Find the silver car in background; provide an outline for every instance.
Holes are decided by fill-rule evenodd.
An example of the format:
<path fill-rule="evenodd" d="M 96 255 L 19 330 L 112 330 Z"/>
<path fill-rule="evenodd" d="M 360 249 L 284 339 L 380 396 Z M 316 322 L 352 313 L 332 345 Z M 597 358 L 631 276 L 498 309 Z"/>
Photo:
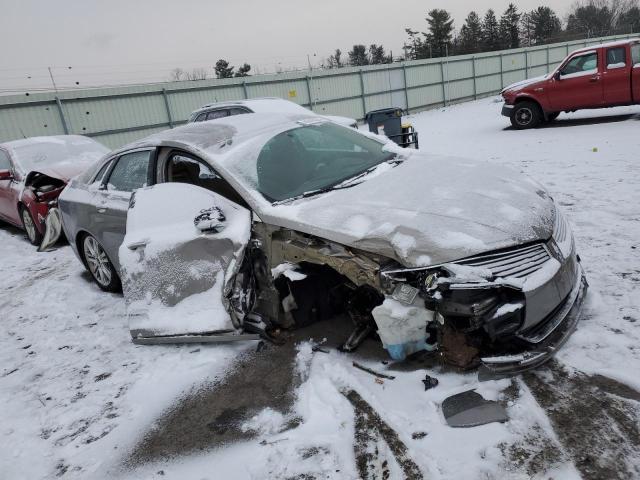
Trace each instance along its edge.
<path fill-rule="evenodd" d="M 270 338 L 283 328 L 300 327 L 344 313 L 355 323 L 353 333 L 344 341 L 343 349 L 350 352 L 375 331 L 392 358 L 399 360 L 414 352 L 435 349 L 446 362 L 464 369 L 482 365 L 494 373 L 515 372 L 541 365 L 551 357 L 575 329 L 587 287 L 568 222 L 542 185 L 506 167 L 399 148 L 382 137 L 342 127 L 315 116 L 256 114 L 195 123 L 156 134 L 121 149 L 68 186 L 59 201 L 68 240 L 103 289 L 113 289 L 121 276 L 132 335 L 136 342 L 198 341 L 235 332 L 257 332 Z"/>
<path fill-rule="evenodd" d="M 296 103 L 276 97 L 267 97 L 242 100 L 219 102 L 208 104 L 191 113 L 188 122 L 198 122 L 212 120 L 222 118 L 229 116 L 252 113 L 277 113 L 295 115 L 314 115 L 316 113 L 303 107 Z M 351 118 L 340 116 L 317 114 L 321 117 L 343 126 L 358 128 L 357 120 Z"/>

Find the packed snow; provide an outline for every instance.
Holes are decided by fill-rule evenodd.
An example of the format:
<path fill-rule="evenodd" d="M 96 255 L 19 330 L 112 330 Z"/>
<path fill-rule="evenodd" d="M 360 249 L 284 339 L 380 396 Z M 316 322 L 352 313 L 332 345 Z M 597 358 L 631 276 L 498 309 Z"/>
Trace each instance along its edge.
<path fill-rule="evenodd" d="M 474 372 L 463 374 L 438 370 L 393 371 L 394 380 L 377 378 L 352 366 L 354 356 L 327 348 L 328 353 L 316 352 L 310 342 L 299 345 L 295 365 L 300 382 L 291 414 L 267 409 L 246 420 L 241 428 L 257 433 L 254 439 L 154 463 L 125 467 L 128 451 L 157 426 L 158 420 L 191 393 L 225 375 L 243 353 L 255 350 L 255 343 L 224 345 L 136 346 L 131 343 L 122 296 L 102 293 L 90 280 L 68 246 L 40 255 L 13 227 L 1 228 L 2 270 L 0 277 L 0 310 L 5 333 L 0 340 L 0 478 L 78 478 L 174 479 L 359 478 L 353 439 L 359 426 L 346 391 L 356 391 L 396 433 L 424 477 L 444 480 L 552 478 L 567 480 L 580 479 L 579 460 L 567 454 L 569 447 L 525 379 L 479 382 Z M 638 167 L 640 106 L 562 115 L 554 125 L 530 131 L 513 131 L 491 98 L 414 115 L 409 119 L 420 134 L 423 152 L 469 157 L 509 166 L 542 182 L 562 208 L 575 233 L 576 243 L 590 286 L 583 318 L 576 333 L 558 354 L 560 365 L 572 372 L 604 375 L 638 390 L 640 365 L 640 175 Z M 467 429 L 448 428 L 439 406 L 446 397 L 473 388 L 486 399 L 505 401 L 510 421 Z M 379 477 L 403 478 L 402 466 L 388 443 L 378 438 L 373 446 L 377 451 Z M 524 454 L 538 455 L 543 463 L 534 476 L 517 461 Z M 351 220 L 354 232 L 371 228 L 367 217 Z M 422 382 L 426 373 L 439 379 L 439 385 L 425 392 Z M 368 368 L 389 373 L 382 362 L 362 360 Z M 289 416 L 299 418 L 299 426 L 284 431 Z M 397 236 L 397 248 L 406 248 L 410 242 Z M 638 471 L 640 464 L 631 454 L 626 460 Z M 507 218 L 516 212 L 501 211 Z M 612 428 L 602 424 L 603 434 Z"/>

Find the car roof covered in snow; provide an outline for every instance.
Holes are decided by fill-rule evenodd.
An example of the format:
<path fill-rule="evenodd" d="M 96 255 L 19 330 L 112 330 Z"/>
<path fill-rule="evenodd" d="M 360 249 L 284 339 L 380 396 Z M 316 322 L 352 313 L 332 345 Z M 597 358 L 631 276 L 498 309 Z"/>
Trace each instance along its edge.
<path fill-rule="evenodd" d="M 263 135 L 272 136 L 283 131 L 305 124 L 325 122 L 326 120 L 312 114 L 308 115 L 273 113 L 260 113 L 249 115 L 236 115 L 208 121 L 191 123 L 172 129 L 153 134 L 143 139 L 127 145 L 119 149 L 116 153 L 138 148 L 167 146 L 181 148 L 198 152 L 210 157 L 225 156 L 252 138 Z"/>
<path fill-rule="evenodd" d="M 633 39 L 628 39 L 622 40 L 603 43 L 595 45 L 591 45 L 574 51 L 571 53 L 579 53 L 586 52 L 602 48 L 607 48 L 623 46 L 640 42 L 640 38 L 635 38 Z"/>
<path fill-rule="evenodd" d="M 219 108 L 239 106 L 243 106 L 249 108 L 255 113 L 281 112 L 282 113 L 296 113 L 300 112 L 305 108 L 298 104 L 278 97 L 261 97 L 257 98 L 218 102 L 210 103 L 203 106 L 198 109 L 190 115 L 194 116 L 198 114 L 215 108 Z"/>

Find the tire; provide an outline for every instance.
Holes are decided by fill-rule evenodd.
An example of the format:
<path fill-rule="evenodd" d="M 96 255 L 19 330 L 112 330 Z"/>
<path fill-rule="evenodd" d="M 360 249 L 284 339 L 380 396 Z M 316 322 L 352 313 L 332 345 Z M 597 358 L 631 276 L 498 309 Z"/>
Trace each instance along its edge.
<path fill-rule="evenodd" d="M 512 124 L 515 129 L 520 130 L 534 128 L 542 122 L 543 118 L 543 114 L 538 104 L 528 101 L 524 101 L 516 104 L 510 118 Z"/>
<path fill-rule="evenodd" d="M 551 123 L 555 121 L 558 117 L 560 114 L 560 112 L 555 112 L 551 113 L 548 113 L 546 117 L 546 121 L 549 123 Z"/>
<path fill-rule="evenodd" d="M 103 248 L 93 236 L 87 234 L 81 240 L 80 245 L 80 249 L 84 262 L 96 284 L 104 291 L 111 292 L 119 292 L 121 289 L 121 282 L 116 271 Z"/>
<path fill-rule="evenodd" d="M 30 243 L 35 246 L 39 246 L 43 240 L 43 236 L 38 230 L 31 214 L 27 208 L 21 205 L 20 210 L 20 214 L 22 222 L 23 228 Z"/>

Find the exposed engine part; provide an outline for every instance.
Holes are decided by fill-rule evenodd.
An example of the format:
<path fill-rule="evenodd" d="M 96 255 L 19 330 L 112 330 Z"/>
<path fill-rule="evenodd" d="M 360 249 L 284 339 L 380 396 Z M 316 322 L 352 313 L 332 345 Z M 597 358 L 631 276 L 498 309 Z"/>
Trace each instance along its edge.
<path fill-rule="evenodd" d="M 449 364 L 464 369 L 469 369 L 477 367 L 480 363 L 479 355 L 480 351 L 476 346 L 470 345 L 469 336 L 462 332 L 458 331 L 446 324 L 440 329 L 440 339 L 439 343 L 441 356 L 444 361 Z"/>
<path fill-rule="evenodd" d="M 341 351 L 351 352 L 358 348 L 365 339 L 375 331 L 375 323 L 372 312 L 375 307 L 383 303 L 384 297 L 376 290 L 368 286 L 353 289 L 348 296 L 346 302 L 346 310 L 354 324 L 354 329 L 346 341 L 341 347 Z"/>
<path fill-rule="evenodd" d="M 40 202 L 46 202 L 57 198 L 61 190 L 65 187 L 66 183 L 62 180 L 48 176 L 48 175 L 38 172 L 31 172 L 25 180 L 25 187 L 30 189 L 34 192 L 36 199 Z"/>

